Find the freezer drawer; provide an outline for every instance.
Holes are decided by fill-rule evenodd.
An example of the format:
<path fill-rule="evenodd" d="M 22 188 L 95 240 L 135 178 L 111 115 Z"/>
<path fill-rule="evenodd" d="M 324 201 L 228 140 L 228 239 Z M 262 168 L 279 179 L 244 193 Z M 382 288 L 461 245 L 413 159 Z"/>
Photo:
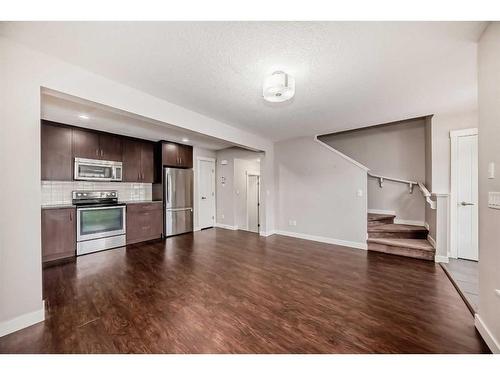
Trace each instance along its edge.
<path fill-rule="evenodd" d="M 193 212 L 192 208 L 180 208 L 178 209 L 167 209 L 165 219 L 165 232 L 166 236 L 170 236 L 193 231 Z"/>

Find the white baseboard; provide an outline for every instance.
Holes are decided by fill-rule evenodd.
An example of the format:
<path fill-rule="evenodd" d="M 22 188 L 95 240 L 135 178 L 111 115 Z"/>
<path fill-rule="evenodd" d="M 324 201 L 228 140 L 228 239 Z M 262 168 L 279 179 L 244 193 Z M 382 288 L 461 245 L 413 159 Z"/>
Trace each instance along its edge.
<path fill-rule="evenodd" d="M 447 263 L 449 262 L 449 258 L 447 256 L 435 255 L 435 262 L 438 263 Z"/>
<path fill-rule="evenodd" d="M 432 246 L 436 249 L 436 243 L 434 239 L 429 235 L 428 234 L 427 239 Z"/>
<path fill-rule="evenodd" d="M 267 232 L 263 231 L 259 232 L 260 236 L 266 237 L 270 236 L 274 234 L 276 234 L 276 230 L 271 230 Z"/>
<path fill-rule="evenodd" d="M 193 231 L 197 232 L 195 231 L 199 231 L 202 229 L 199 227 L 194 227 L 194 229 Z"/>
<path fill-rule="evenodd" d="M 424 226 L 427 230 L 430 230 L 430 227 L 428 223 L 426 222 L 425 221 Z"/>
<path fill-rule="evenodd" d="M 216 223 L 215 226 L 221 228 L 231 230 L 238 230 L 238 226 L 232 226 L 224 224 L 218 223 Z"/>
<path fill-rule="evenodd" d="M 500 344 L 495 338 L 491 332 L 484 323 L 479 315 L 476 312 L 475 317 L 475 326 L 488 346 L 492 353 L 496 354 L 500 354 Z"/>
<path fill-rule="evenodd" d="M 375 214 L 392 215 L 396 215 L 396 213 L 395 211 L 387 210 L 372 209 L 368 209 L 367 212 L 370 213 Z"/>
<path fill-rule="evenodd" d="M 395 218 L 394 221 L 395 224 L 413 225 L 418 226 L 425 226 L 425 222 L 423 221 L 413 220 L 399 219 Z"/>
<path fill-rule="evenodd" d="M 367 243 L 362 243 L 342 240 L 326 237 L 311 235 L 300 233 L 290 232 L 286 231 L 276 230 L 276 234 L 292 237 L 308 240 L 343 246 L 354 248 L 358 249 L 367 250 Z"/>
<path fill-rule="evenodd" d="M 7 335 L 14 332 L 30 326 L 40 322 L 45 319 L 45 312 L 44 303 L 42 300 L 42 307 L 38 310 L 24 314 L 20 316 L 14 318 L 7 321 L 0 322 L 0 337 Z"/>

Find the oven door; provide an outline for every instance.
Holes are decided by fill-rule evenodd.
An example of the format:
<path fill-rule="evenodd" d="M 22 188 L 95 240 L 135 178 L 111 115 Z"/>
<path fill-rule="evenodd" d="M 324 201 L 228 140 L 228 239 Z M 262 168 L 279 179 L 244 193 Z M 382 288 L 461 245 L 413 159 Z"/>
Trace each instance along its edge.
<path fill-rule="evenodd" d="M 77 242 L 120 235 L 124 235 L 126 232 L 126 206 L 91 207 L 77 208 Z"/>

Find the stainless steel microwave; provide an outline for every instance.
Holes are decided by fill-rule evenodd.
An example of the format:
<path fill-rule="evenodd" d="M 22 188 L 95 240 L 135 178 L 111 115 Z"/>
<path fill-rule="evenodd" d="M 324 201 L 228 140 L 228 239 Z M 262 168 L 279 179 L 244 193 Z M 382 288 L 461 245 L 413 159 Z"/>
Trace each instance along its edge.
<path fill-rule="evenodd" d="M 74 180 L 109 181 L 122 181 L 122 162 L 100 160 L 80 158 L 75 158 L 74 165 Z"/>

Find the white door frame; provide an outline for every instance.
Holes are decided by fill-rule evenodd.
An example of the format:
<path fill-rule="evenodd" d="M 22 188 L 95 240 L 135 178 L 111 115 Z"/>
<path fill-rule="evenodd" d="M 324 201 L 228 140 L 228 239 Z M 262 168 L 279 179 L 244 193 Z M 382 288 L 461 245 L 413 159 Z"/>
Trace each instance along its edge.
<path fill-rule="evenodd" d="M 202 157 L 200 156 L 196 158 L 198 163 L 196 164 L 197 170 L 196 174 L 197 180 L 196 184 L 197 204 L 198 208 L 196 214 L 197 218 L 198 230 L 201 229 L 200 222 L 200 215 L 199 215 L 201 204 L 201 195 L 199 194 L 200 170 L 201 170 L 200 165 L 200 161 L 204 161 L 213 162 L 213 166 L 214 170 L 212 181 L 213 193 L 213 205 L 212 209 L 213 213 L 213 225 L 215 228 L 216 219 L 215 221 L 216 209 L 216 191 L 215 193 L 216 185 L 215 169 L 216 167 L 216 159 L 209 157 Z"/>
<path fill-rule="evenodd" d="M 260 188 L 260 174 L 256 173 L 248 173 L 247 171 L 246 176 L 246 197 L 245 201 L 246 209 L 246 228 L 249 232 L 249 222 L 248 201 L 249 180 L 249 176 L 257 176 L 258 192 L 258 196 L 257 219 L 258 225 L 257 229 L 257 234 L 260 234 L 260 193 L 261 195 Z"/>
<path fill-rule="evenodd" d="M 458 138 L 464 136 L 469 136 L 478 135 L 478 128 L 471 128 L 467 129 L 457 130 L 450 131 L 450 146 L 451 150 L 450 169 L 450 244 L 448 257 L 458 258 L 457 241 L 457 222 L 458 218 L 457 207 L 458 203 L 457 196 L 457 188 L 458 166 L 457 160 L 458 150 Z"/>

